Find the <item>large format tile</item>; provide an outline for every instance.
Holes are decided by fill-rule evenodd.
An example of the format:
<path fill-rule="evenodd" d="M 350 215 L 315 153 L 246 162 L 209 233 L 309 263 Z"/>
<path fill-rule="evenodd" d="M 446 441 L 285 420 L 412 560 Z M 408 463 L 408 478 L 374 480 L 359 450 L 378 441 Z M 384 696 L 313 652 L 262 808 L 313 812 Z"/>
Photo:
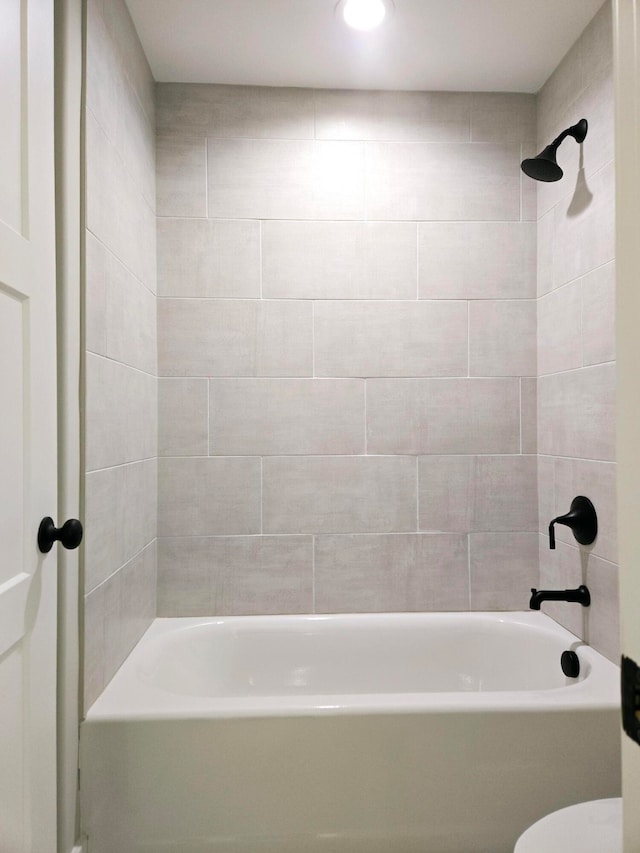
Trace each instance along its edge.
<path fill-rule="evenodd" d="M 370 533 L 415 531 L 417 527 L 416 464 L 415 459 L 404 457 L 268 457 L 263 460 L 263 524 L 265 533 Z"/>
<path fill-rule="evenodd" d="M 419 526 L 421 530 L 458 532 L 487 531 L 497 532 L 502 531 L 537 532 L 537 458 L 533 456 L 489 456 L 424 456 L 419 459 Z"/>
<path fill-rule="evenodd" d="M 407 302 L 365 302 L 337 301 L 316 303 L 314 310 L 314 331 L 315 373 L 320 376 L 467 376 L 468 350 L 467 331 L 468 327 L 467 304 L 461 301 L 414 301 Z"/>
<path fill-rule="evenodd" d="M 217 455 L 283 455 L 359 454 L 364 452 L 364 382 L 353 379 L 290 379 L 240 378 L 240 379 L 210 379 L 210 453 Z"/>
<path fill-rule="evenodd" d="M 208 456 L 209 422 L 208 424 L 209 402 L 208 380 L 204 378 L 160 378 L 158 384 L 158 456 Z"/>
<path fill-rule="evenodd" d="M 360 143 L 274 140 L 222 140 L 208 139 L 208 200 L 209 216 L 223 218 L 295 219 L 362 219 L 364 210 L 364 148 Z"/>
<path fill-rule="evenodd" d="M 135 556 L 156 537 L 157 511 L 157 463 L 155 458 L 143 461 L 87 473 L 85 480 L 85 567 L 84 590 L 88 593 Z"/>
<path fill-rule="evenodd" d="M 558 542 L 555 550 L 549 550 L 547 536 L 540 536 L 539 562 L 540 566 L 540 579 L 538 587 L 542 589 L 573 589 L 588 582 L 588 565 L 590 558 L 587 551 Z M 541 610 L 580 638 L 585 639 L 588 633 L 589 613 L 590 608 L 585 608 L 576 603 L 558 602 L 542 602 Z"/>
<path fill-rule="evenodd" d="M 85 714 L 102 692 L 105 686 L 104 633 L 104 586 L 99 586 L 90 593 L 84 596 L 82 601 L 83 609 L 83 707 Z"/>
<path fill-rule="evenodd" d="M 462 299 L 533 298 L 536 294 L 536 223 L 513 222 L 433 222 L 419 224 L 419 292 L 421 298 L 446 299 Z"/>
<path fill-rule="evenodd" d="M 536 138 L 536 96 L 531 94 L 492 92 L 473 92 L 471 96 L 471 142 L 534 142 Z"/>
<path fill-rule="evenodd" d="M 251 221 L 232 221 L 220 220 L 159 218 L 157 232 L 158 254 L 158 292 L 159 296 L 184 297 L 217 297 L 256 298 L 260 296 L 260 223 Z"/>
<path fill-rule="evenodd" d="M 616 664 L 620 664 L 620 643 L 619 571 L 617 565 L 598 558 L 594 554 L 588 557 L 586 584 L 591 592 L 592 603 L 589 609 L 587 642 Z"/>
<path fill-rule="evenodd" d="M 300 88 L 174 83 L 161 83 L 156 86 L 157 100 L 157 125 L 159 134 L 177 136 L 198 136 L 214 138 L 233 138 L 312 139 L 314 134 L 314 95 L 312 90 Z"/>
<path fill-rule="evenodd" d="M 572 196 L 566 197 L 554 208 L 553 259 L 554 283 L 556 287 L 573 280 L 612 260 L 615 255 L 615 228 L 614 165 L 610 163 L 585 181 Z"/>
<path fill-rule="evenodd" d="M 85 444 L 86 470 L 90 471 L 157 456 L 157 381 L 155 377 L 116 362 L 88 353 L 86 361 L 86 427 Z"/>
<path fill-rule="evenodd" d="M 537 453 L 537 378 L 521 378 L 521 452 L 525 454 L 533 454 Z"/>
<path fill-rule="evenodd" d="M 110 256 L 107 279 L 106 318 L 106 354 L 110 358 L 155 375 L 157 371 L 157 337 L 156 296 L 121 264 L 115 257 Z"/>
<path fill-rule="evenodd" d="M 536 376 L 536 302 L 532 300 L 477 300 L 469 304 L 469 371 L 471 376 Z"/>
<path fill-rule="evenodd" d="M 262 225 L 263 296 L 271 298 L 355 299 L 415 299 L 417 274 L 416 253 L 417 229 L 414 223 L 267 221 Z"/>
<path fill-rule="evenodd" d="M 271 536 L 255 537 L 194 537 L 162 538 L 159 542 L 158 591 L 158 615 L 163 616 L 191 616 L 308 613 L 313 610 L 312 569 L 312 536 Z"/>
<path fill-rule="evenodd" d="M 88 351 L 101 355 L 107 355 L 107 291 L 111 260 L 111 252 L 89 231 L 85 231 L 84 316 L 85 344 Z"/>
<path fill-rule="evenodd" d="M 117 52 L 118 62 L 122 68 L 126 70 L 128 79 L 151 125 L 155 124 L 155 82 L 144 51 L 141 44 L 126 3 L 121 0 L 114 0 L 114 2 L 106 2 L 102 4 L 105 22 L 111 42 Z"/>
<path fill-rule="evenodd" d="M 519 144 L 467 143 L 366 143 L 367 219 L 391 220 L 520 220 Z"/>
<path fill-rule="evenodd" d="M 158 137 L 156 152 L 157 186 L 157 216 L 182 217 L 207 217 L 206 192 L 206 140 L 199 138 L 176 139 L 169 137 Z"/>
<path fill-rule="evenodd" d="M 469 94 L 458 92 L 434 92 L 317 90 L 315 94 L 316 122 L 316 138 L 320 139 L 397 141 L 404 142 L 469 142 Z"/>
<path fill-rule="evenodd" d="M 520 453 L 520 395 L 519 380 L 510 378 L 477 379 L 373 379 L 367 381 L 367 429 L 369 453 L 448 454 L 500 453 Z"/>
<path fill-rule="evenodd" d="M 470 537 L 470 605 L 472 610 L 527 610 L 531 588 L 538 585 L 538 533 L 473 533 Z"/>
<path fill-rule="evenodd" d="M 582 367 L 582 293 L 580 280 L 541 296 L 538 302 L 538 373 L 542 375 Z"/>
<path fill-rule="evenodd" d="M 615 326 L 616 296 L 615 263 L 610 263 L 586 275 L 582 280 L 582 345 L 584 364 L 589 365 L 615 360 L 616 355 Z"/>
<path fill-rule="evenodd" d="M 157 588 L 157 548 L 155 540 L 122 568 L 120 572 L 121 577 L 120 586 L 119 643 L 120 649 L 116 667 L 109 675 L 111 677 L 130 653 L 156 616 L 157 606 L 156 592 Z"/>
<path fill-rule="evenodd" d="M 290 301 L 161 299 L 158 306 L 159 375 L 168 376 L 310 376 L 312 372 L 312 307 L 310 303 Z"/>
<path fill-rule="evenodd" d="M 607 461 L 613 461 L 615 457 L 615 365 L 607 364 L 543 377 L 539 380 L 538 393 L 538 428 L 539 452 L 543 454 Z"/>
<path fill-rule="evenodd" d="M 163 458 L 159 459 L 158 480 L 159 491 L 158 506 L 158 530 L 161 536 L 204 536 L 220 534 L 254 534 L 260 532 L 260 460 L 256 458 L 212 458 L 192 457 L 188 458 Z"/>
<path fill-rule="evenodd" d="M 468 610 L 468 557 L 466 536 L 446 534 L 322 536 L 315 539 L 315 612 L 374 612 L 456 610 Z"/>
<path fill-rule="evenodd" d="M 614 462 L 599 462 L 587 460 L 556 458 L 554 462 L 554 502 L 551 515 L 541 520 L 542 530 L 546 530 L 546 526 L 552 518 L 567 513 L 573 498 L 578 495 L 585 495 L 593 502 L 598 518 L 598 536 L 589 551 L 613 563 L 617 561 L 616 471 Z M 570 529 L 565 526 L 556 525 L 556 539 L 574 545 L 576 541 Z"/>

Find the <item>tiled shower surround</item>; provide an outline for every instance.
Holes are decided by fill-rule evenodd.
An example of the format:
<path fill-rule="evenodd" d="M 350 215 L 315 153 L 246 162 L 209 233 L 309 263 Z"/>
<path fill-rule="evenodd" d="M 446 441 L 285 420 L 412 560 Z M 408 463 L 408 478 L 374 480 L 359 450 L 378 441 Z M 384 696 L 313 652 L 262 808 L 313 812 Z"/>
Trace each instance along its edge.
<path fill-rule="evenodd" d="M 84 418 L 85 495 L 84 596 L 84 701 L 87 708 L 105 687 L 156 614 L 157 392 L 154 81 L 123 0 L 89 0 L 87 7 L 87 39 L 85 149 L 86 165 L 85 212 L 85 366 L 86 408 Z"/>
<path fill-rule="evenodd" d="M 86 386 L 85 706 L 99 694 L 154 615 L 527 608 L 530 586 L 561 588 L 589 583 L 593 607 L 545 604 L 544 609 L 614 660 L 618 653 L 614 440 L 614 236 L 612 47 L 607 3 L 537 96 L 513 94 L 325 91 L 172 84 L 155 86 L 123 0 L 90 0 L 88 7 L 87 95 Z M 520 173 L 520 160 L 537 152 L 562 129 L 585 115 L 591 126 L 582 150 L 569 138 L 559 151 L 566 178 L 557 184 L 537 184 Z M 579 492 L 592 497 L 600 517 L 600 533 L 592 551 L 578 549 L 566 528 L 558 528 L 558 550 L 547 549 L 546 526 Z"/>
<path fill-rule="evenodd" d="M 535 140 L 535 96 L 455 93 L 389 93 L 160 84 L 156 87 L 157 135 L 159 446 L 158 614 L 173 615 L 524 608 L 538 577 L 536 418 L 536 187 L 520 174 L 519 161 Z"/>
<path fill-rule="evenodd" d="M 538 187 L 538 404 L 541 586 L 547 588 L 573 587 L 585 582 L 591 590 L 593 605 L 587 610 L 568 604 L 548 604 L 544 610 L 617 662 L 619 654 L 615 461 L 615 330 L 614 138 L 611 9 L 607 2 L 537 96 L 538 150 L 567 126 L 585 116 L 589 122 L 589 132 L 581 149 L 570 140 L 562 146 L 558 160 L 567 174 L 563 181 Z M 549 551 L 545 527 L 553 516 L 567 512 L 574 495 L 587 494 L 595 504 L 601 528 L 592 549 L 579 549 L 568 528 L 558 527 L 556 552 Z"/>

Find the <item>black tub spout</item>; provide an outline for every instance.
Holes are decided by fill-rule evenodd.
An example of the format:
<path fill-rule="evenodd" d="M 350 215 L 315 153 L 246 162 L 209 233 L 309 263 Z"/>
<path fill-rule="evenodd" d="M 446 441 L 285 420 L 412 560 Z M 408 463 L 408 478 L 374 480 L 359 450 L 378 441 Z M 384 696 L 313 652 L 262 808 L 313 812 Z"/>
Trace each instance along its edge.
<path fill-rule="evenodd" d="M 545 601 L 560 601 L 580 603 L 584 608 L 590 606 L 591 600 L 589 589 L 584 585 L 580 585 L 577 589 L 557 590 L 556 591 L 531 589 L 531 596 L 529 605 L 531 610 L 540 610 L 541 603 Z"/>

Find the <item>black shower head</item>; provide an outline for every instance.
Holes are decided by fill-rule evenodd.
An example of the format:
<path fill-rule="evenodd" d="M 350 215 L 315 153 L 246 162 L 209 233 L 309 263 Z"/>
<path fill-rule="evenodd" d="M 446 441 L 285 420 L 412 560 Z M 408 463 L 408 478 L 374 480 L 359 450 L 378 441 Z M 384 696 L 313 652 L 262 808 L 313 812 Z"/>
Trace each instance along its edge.
<path fill-rule="evenodd" d="M 536 180 L 546 182 L 554 182 L 560 180 L 563 176 L 563 171 L 556 161 L 556 153 L 559 146 L 567 136 L 571 136 L 580 144 L 587 135 L 588 124 L 586 119 L 581 119 L 579 122 L 563 131 L 552 143 L 544 148 L 542 152 L 535 157 L 523 160 L 521 164 L 522 171 L 530 177 Z"/>

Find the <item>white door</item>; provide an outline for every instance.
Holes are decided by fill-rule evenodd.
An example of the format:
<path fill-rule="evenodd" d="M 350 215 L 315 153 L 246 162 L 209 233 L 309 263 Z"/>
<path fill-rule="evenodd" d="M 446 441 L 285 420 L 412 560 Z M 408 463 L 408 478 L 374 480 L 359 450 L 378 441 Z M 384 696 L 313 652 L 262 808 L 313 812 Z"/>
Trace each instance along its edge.
<path fill-rule="evenodd" d="M 36 540 L 39 523 L 44 516 L 56 516 L 57 485 L 56 394 L 56 324 L 53 109 L 53 0 L 0 0 L 0 850 L 4 853 L 55 853 L 56 843 L 56 548 L 45 557 L 39 553 Z"/>
<path fill-rule="evenodd" d="M 618 501 L 622 632 L 622 653 L 640 663 L 640 295 L 640 0 L 614 0 L 614 21 L 616 96 L 616 132 L 617 302 L 618 389 L 617 416 Z M 622 738 L 623 775 L 624 853 L 640 853 L 640 746 L 624 734 Z"/>

